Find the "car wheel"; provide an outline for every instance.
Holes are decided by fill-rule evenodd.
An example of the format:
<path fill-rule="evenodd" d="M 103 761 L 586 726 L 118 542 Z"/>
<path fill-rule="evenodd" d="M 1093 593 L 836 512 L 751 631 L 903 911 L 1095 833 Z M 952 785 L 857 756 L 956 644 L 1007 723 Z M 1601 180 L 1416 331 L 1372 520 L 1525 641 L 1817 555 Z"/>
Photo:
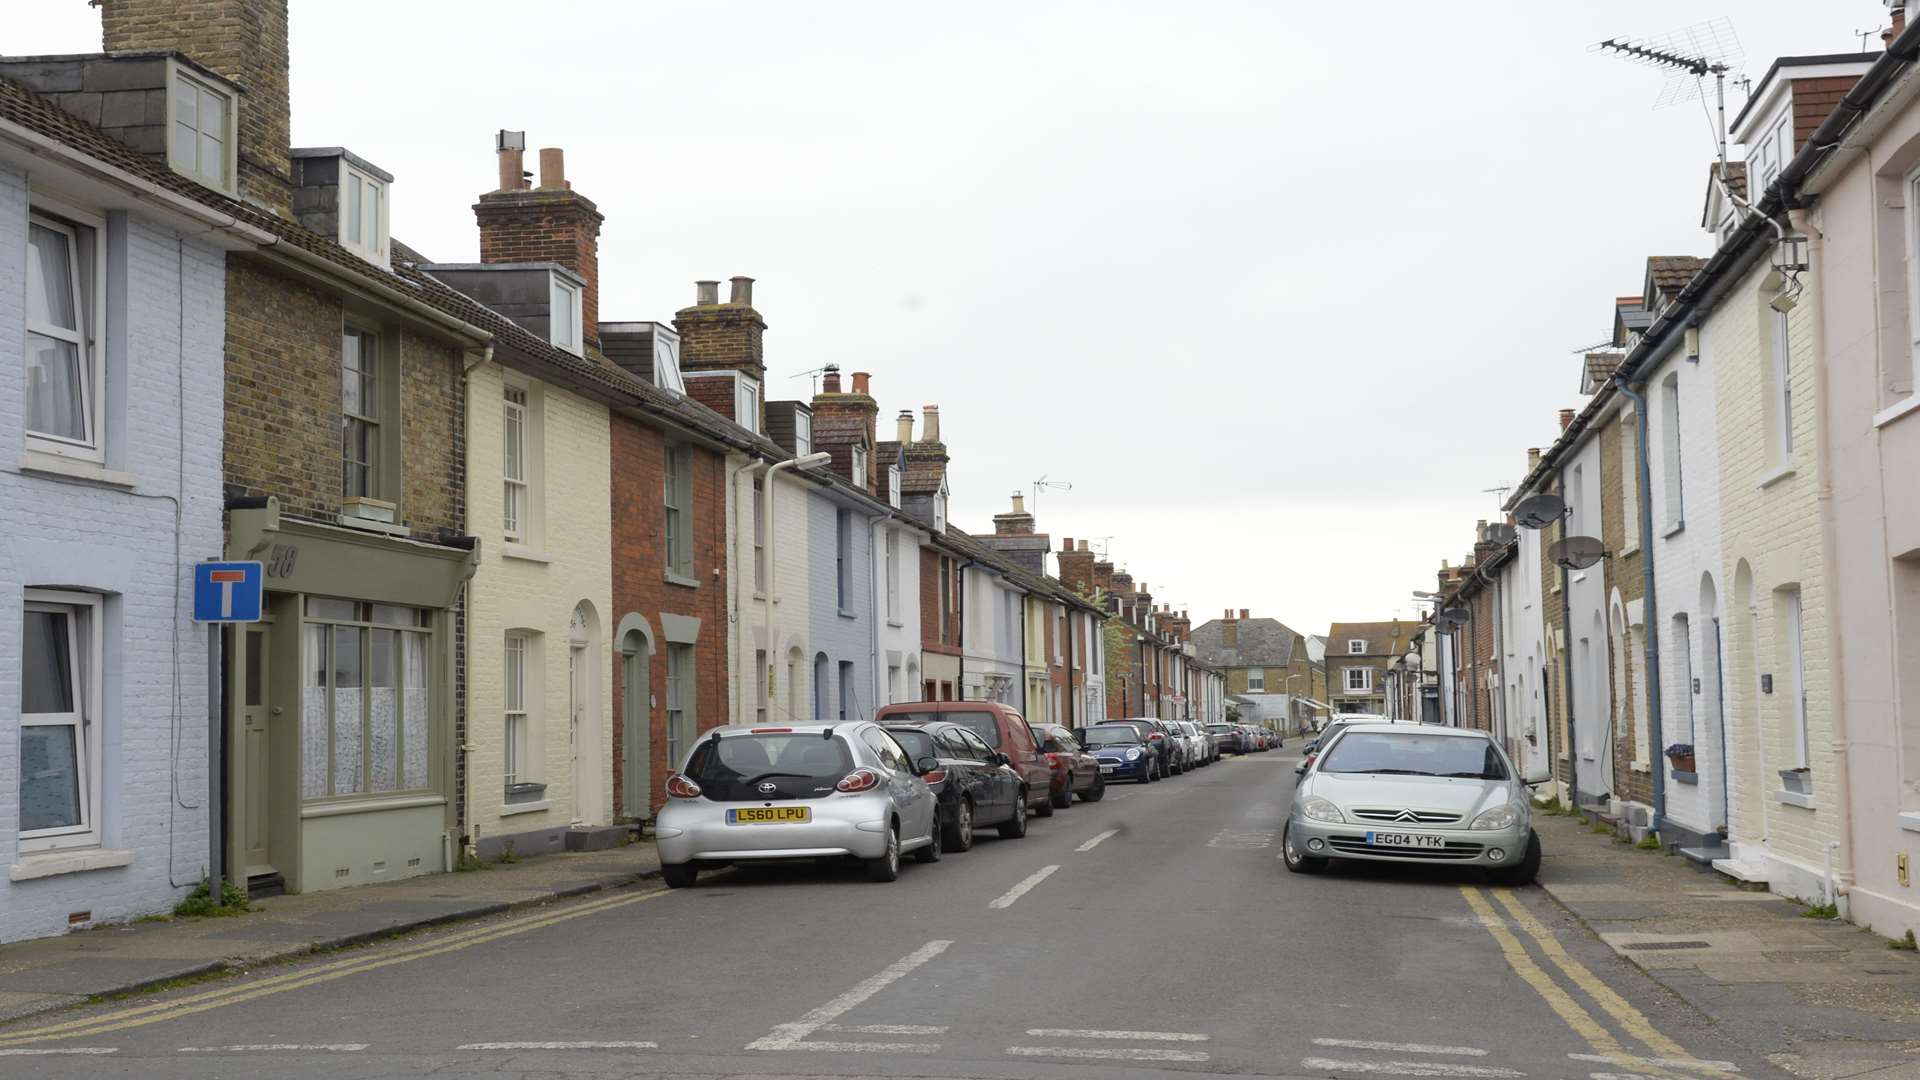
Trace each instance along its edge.
<path fill-rule="evenodd" d="M 1013 816 L 998 827 L 999 836 L 1005 839 L 1016 839 L 1024 837 L 1027 833 L 1026 792 L 1023 788 L 1017 797 Z"/>
<path fill-rule="evenodd" d="M 870 881 L 878 883 L 894 882 L 898 876 L 900 865 L 900 842 L 898 825 L 894 824 L 887 832 L 886 849 L 882 856 L 866 861 L 867 876 Z"/>
<path fill-rule="evenodd" d="M 698 867 L 691 863 L 682 864 L 663 864 L 661 868 L 662 878 L 669 888 L 685 888 L 693 886 L 698 875 Z"/>
<path fill-rule="evenodd" d="M 957 852 L 966 852 L 972 847 L 974 836 L 974 810 L 971 800 L 962 798 L 956 812 L 955 821 L 949 828 L 946 846 Z"/>
<path fill-rule="evenodd" d="M 1098 802 L 1104 795 L 1106 782 L 1104 774 L 1097 777 L 1092 788 L 1080 795 L 1083 802 Z"/>
<path fill-rule="evenodd" d="M 1071 773 L 1069 773 L 1059 792 L 1050 796 L 1052 808 L 1060 809 L 1069 808 L 1073 800 L 1073 781 Z"/>
<path fill-rule="evenodd" d="M 1036 816 L 1046 818 L 1053 816 L 1056 804 L 1053 799 L 1050 787 L 1048 792 L 1034 808 Z"/>
<path fill-rule="evenodd" d="M 1537 834 L 1530 832 L 1525 853 L 1518 863 L 1490 872 L 1490 877 L 1498 884 L 1511 887 L 1519 887 L 1533 883 L 1537 875 L 1542 857 L 1542 850 Z"/>
<path fill-rule="evenodd" d="M 1322 872 L 1328 864 L 1328 858 L 1308 856 L 1295 844 L 1291 835 L 1290 822 L 1283 830 L 1282 842 L 1284 863 L 1290 872 L 1302 874 L 1310 874 Z"/>
<path fill-rule="evenodd" d="M 916 850 L 914 854 L 916 862 L 926 864 L 939 862 L 943 854 L 943 832 L 936 821 L 930 831 L 929 842 L 926 846 Z"/>

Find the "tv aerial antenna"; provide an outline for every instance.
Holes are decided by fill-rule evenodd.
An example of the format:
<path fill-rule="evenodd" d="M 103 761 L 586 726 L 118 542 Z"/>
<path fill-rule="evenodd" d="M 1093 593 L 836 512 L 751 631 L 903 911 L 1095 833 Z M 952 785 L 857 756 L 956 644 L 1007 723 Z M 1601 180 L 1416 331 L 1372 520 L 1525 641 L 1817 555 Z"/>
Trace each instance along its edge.
<path fill-rule="evenodd" d="M 1592 51 L 1604 52 L 1641 65 L 1665 72 L 1669 76 L 1653 107 L 1659 109 L 1696 100 L 1705 101 L 1705 77 L 1713 76 L 1717 119 L 1708 117 L 1714 129 L 1721 175 L 1726 173 L 1726 143 L 1725 84 L 1728 73 L 1737 71 L 1746 58 L 1730 19 L 1723 17 L 1659 35 L 1638 38 L 1622 37 L 1609 38 L 1592 46 Z"/>
<path fill-rule="evenodd" d="M 802 378 L 811 378 L 811 389 L 809 400 L 819 392 L 820 376 L 830 371 L 836 372 L 840 369 L 837 364 L 830 363 L 819 367 L 799 372 L 788 377 L 795 379 Z"/>
<path fill-rule="evenodd" d="M 1070 482 L 1058 481 L 1049 481 L 1047 476 L 1043 475 L 1032 483 L 1033 495 L 1032 511 L 1037 513 L 1041 494 L 1043 490 L 1050 490 L 1071 491 L 1073 486 Z"/>

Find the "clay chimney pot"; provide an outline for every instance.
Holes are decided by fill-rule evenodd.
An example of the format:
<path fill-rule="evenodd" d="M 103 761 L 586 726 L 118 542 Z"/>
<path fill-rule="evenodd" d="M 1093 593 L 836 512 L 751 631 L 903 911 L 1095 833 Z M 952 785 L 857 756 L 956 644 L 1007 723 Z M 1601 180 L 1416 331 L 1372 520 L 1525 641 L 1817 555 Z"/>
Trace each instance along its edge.
<path fill-rule="evenodd" d="M 871 373 L 863 372 L 853 372 L 852 377 L 853 394 L 869 395 Z"/>
<path fill-rule="evenodd" d="M 824 376 L 822 384 L 822 393 L 835 394 L 842 392 L 842 385 L 838 365 L 829 364 L 824 367 Z"/>
<path fill-rule="evenodd" d="M 719 282 L 715 280 L 697 280 L 696 285 L 696 306 L 712 306 L 718 304 L 718 290 Z"/>
<path fill-rule="evenodd" d="M 545 189 L 566 189 L 570 186 L 565 178 L 564 163 L 564 151 L 560 148 L 542 148 L 539 153 L 540 188 Z"/>
<path fill-rule="evenodd" d="M 755 279 L 745 276 L 735 276 L 730 279 L 730 286 L 729 303 L 747 306 L 751 306 L 753 302 L 753 286 Z"/>
<path fill-rule="evenodd" d="M 939 407 L 935 405 L 926 405 L 923 409 L 923 429 L 921 441 L 929 443 L 939 443 L 941 439 Z"/>
<path fill-rule="evenodd" d="M 1576 411 L 1572 409 L 1561 409 L 1558 414 L 1559 418 L 1560 428 L 1563 432 L 1570 428 L 1576 416 Z"/>
<path fill-rule="evenodd" d="M 912 444 L 913 440 L 914 414 L 909 410 L 901 410 L 896 419 L 897 428 L 896 433 L 897 441 L 904 445 Z"/>

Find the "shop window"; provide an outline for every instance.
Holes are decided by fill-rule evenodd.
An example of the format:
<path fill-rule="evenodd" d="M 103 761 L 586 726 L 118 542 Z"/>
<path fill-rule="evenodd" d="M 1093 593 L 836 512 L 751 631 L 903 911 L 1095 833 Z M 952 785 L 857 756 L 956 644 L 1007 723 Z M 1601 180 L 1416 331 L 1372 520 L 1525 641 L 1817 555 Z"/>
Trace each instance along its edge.
<path fill-rule="evenodd" d="M 309 597 L 303 626 L 301 726 L 302 797 L 312 799 L 429 789 L 431 706 L 429 657 L 432 634 L 428 612 L 418 608 Z"/>

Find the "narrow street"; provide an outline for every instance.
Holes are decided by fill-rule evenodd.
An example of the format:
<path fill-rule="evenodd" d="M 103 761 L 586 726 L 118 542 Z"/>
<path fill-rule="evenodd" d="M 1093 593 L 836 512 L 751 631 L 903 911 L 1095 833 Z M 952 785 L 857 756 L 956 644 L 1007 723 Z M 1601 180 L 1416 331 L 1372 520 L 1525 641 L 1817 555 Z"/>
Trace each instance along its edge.
<path fill-rule="evenodd" d="M 983 836 L 972 851 L 906 869 L 894 885 L 871 885 L 854 869 L 769 868 L 715 873 L 690 890 L 668 891 L 653 883 L 238 978 L 38 1018 L 0 1029 L 0 1054 L 19 1059 L 0 1071 L 16 1076 L 816 1076 L 1020 1077 L 1224 1074 L 1300 1077 L 1622 1078 L 1781 1074 L 1709 1032 L 1536 890 L 1494 889 L 1470 874 L 1337 867 L 1319 878 L 1287 874 L 1277 841 L 1298 758 L 1291 746 L 1149 786 L 1115 786 L 1100 804 L 1076 804 L 1013 841 Z"/>

